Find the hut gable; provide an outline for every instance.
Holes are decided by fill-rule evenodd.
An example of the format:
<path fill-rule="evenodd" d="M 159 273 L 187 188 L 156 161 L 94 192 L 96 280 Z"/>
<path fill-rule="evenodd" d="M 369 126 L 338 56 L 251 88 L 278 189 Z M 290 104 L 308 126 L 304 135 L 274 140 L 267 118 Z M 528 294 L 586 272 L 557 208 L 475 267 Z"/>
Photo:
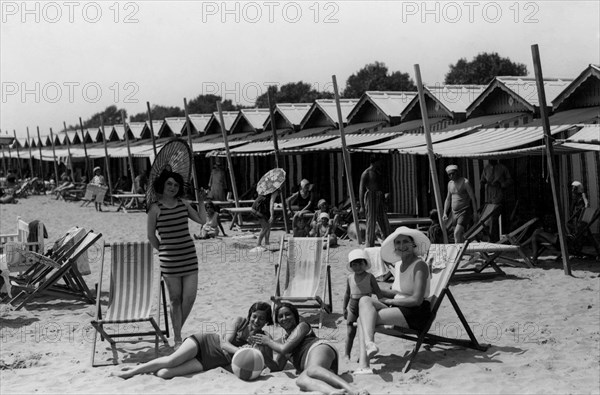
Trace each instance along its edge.
<path fill-rule="evenodd" d="M 221 128 L 220 120 L 218 111 L 213 113 L 205 129 L 205 134 L 209 134 L 218 133 L 219 135 L 222 133 Z M 238 115 L 239 111 L 231 111 L 229 112 L 223 112 L 223 118 L 225 125 L 225 129 L 228 134 L 230 133 L 233 123 L 236 119 Z"/>
<path fill-rule="evenodd" d="M 152 123 L 152 129 L 150 128 L 150 124 L 147 120 L 146 123 L 146 127 L 143 131 L 141 135 L 141 139 L 152 139 L 151 132 L 153 130 L 155 139 L 156 138 L 158 138 L 162 127 L 163 127 L 164 121 L 162 120 L 153 120 Z"/>
<path fill-rule="evenodd" d="M 125 130 L 123 125 L 119 124 L 118 125 L 114 125 L 112 126 L 112 130 L 108 139 L 108 141 L 125 141 Z M 128 124 L 127 129 L 127 136 L 130 141 L 132 141 L 136 138 L 133 133 L 129 125 Z"/>
<path fill-rule="evenodd" d="M 592 107 L 600 105 L 600 67 L 596 65 L 589 65 L 586 69 L 567 86 L 552 102 L 554 111 L 562 111 L 574 108 Z"/>
<path fill-rule="evenodd" d="M 181 136 L 184 130 L 186 125 L 186 121 L 185 117 L 168 117 L 164 119 L 165 124 L 168 126 L 171 133 L 170 135 L 164 135 L 162 134 L 158 137 L 168 137 Z"/>
<path fill-rule="evenodd" d="M 305 116 L 300 125 L 301 129 L 324 127 L 338 127 L 338 121 L 337 108 L 335 100 L 327 99 L 318 99 L 313 104 Z M 358 102 L 358 99 L 340 99 L 340 106 L 344 123 L 345 125 L 347 122 L 347 117 Z"/>
<path fill-rule="evenodd" d="M 291 129 L 295 131 L 300 130 L 300 126 L 303 119 L 311 108 L 312 104 L 308 103 L 281 103 L 276 105 L 274 110 L 275 124 L 277 130 L 282 129 Z M 263 130 L 271 130 L 271 118 L 270 116 L 265 120 Z"/>
<path fill-rule="evenodd" d="M 143 134 L 148 134 L 148 131 L 146 130 L 148 127 L 146 122 L 129 122 L 128 127 L 131 131 L 134 138 L 135 139 L 142 139 Z"/>
<path fill-rule="evenodd" d="M 206 127 L 208 124 L 212 116 L 212 114 L 191 114 L 190 113 L 189 118 L 196 133 L 201 135 L 204 134 Z M 187 129 L 185 134 L 186 136 L 187 134 Z"/>
<path fill-rule="evenodd" d="M 530 112 L 535 114 L 539 114 L 539 105 L 537 87 L 535 78 L 531 77 L 495 77 L 482 93 L 467 109 L 467 117 L 516 112 Z M 550 79 L 544 79 L 544 85 L 546 96 L 546 106 L 550 106 L 551 103 L 571 81 L 570 79 Z"/>
<path fill-rule="evenodd" d="M 232 125 L 230 131 L 231 134 L 242 133 L 256 133 L 262 131 L 264 123 L 270 114 L 268 109 L 258 109 L 242 109 L 237 116 Z"/>
<path fill-rule="evenodd" d="M 401 114 L 417 94 L 416 92 L 396 92 L 366 91 L 348 116 L 348 123 L 351 124 L 366 122 L 384 121 L 390 125 L 395 125 L 401 121 Z"/>

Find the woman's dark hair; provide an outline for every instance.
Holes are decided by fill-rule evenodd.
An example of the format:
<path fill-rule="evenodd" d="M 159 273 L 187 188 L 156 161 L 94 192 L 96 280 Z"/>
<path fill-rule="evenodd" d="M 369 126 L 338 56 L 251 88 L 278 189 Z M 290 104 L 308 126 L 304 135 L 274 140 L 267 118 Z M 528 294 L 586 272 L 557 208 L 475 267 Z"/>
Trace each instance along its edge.
<path fill-rule="evenodd" d="M 216 208 L 215 204 L 211 201 L 206 201 L 205 204 L 205 208 L 207 209 L 212 208 L 210 209 L 216 210 Z"/>
<path fill-rule="evenodd" d="M 300 322 L 298 309 L 293 305 L 289 303 L 285 302 L 282 303 L 276 306 L 275 311 L 275 323 L 279 324 L 278 318 L 278 314 L 280 310 L 280 309 L 285 307 L 291 310 L 292 313 L 298 325 Z"/>
<path fill-rule="evenodd" d="M 439 222 L 438 212 L 436 209 L 432 209 L 429 213 L 429 218 L 433 221 L 431 222 L 435 223 Z"/>
<path fill-rule="evenodd" d="M 179 189 L 174 198 L 177 198 L 183 195 L 185 187 L 183 177 L 178 173 L 172 172 L 168 170 L 163 170 L 159 176 L 154 182 L 154 189 L 157 193 L 162 194 L 164 190 L 164 186 L 168 178 L 173 178 L 179 185 Z"/>
<path fill-rule="evenodd" d="M 248 312 L 248 319 L 249 321 L 252 314 L 253 313 L 257 311 L 262 311 L 266 312 L 266 324 L 269 325 L 273 325 L 272 313 L 271 306 L 268 304 L 264 302 L 255 302 L 250 308 Z"/>

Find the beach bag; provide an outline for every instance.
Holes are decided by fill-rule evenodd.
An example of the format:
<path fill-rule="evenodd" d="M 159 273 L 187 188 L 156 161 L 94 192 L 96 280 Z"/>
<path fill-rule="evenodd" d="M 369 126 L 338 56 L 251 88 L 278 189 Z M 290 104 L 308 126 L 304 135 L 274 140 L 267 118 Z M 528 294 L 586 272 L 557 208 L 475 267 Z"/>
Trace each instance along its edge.
<path fill-rule="evenodd" d="M 60 247 L 65 246 L 67 250 L 73 246 L 73 245 L 84 237 L 86 233 L 85 229 L 81 228 L 75 226 L 67 231 L 65 235 L 58 239 L 53 246 L 53 251 Z M 91 274 L 91 269 L 89 264 L 88 254 L 86 250 L 76 261 L 78 271 L 84 276 Z"/>

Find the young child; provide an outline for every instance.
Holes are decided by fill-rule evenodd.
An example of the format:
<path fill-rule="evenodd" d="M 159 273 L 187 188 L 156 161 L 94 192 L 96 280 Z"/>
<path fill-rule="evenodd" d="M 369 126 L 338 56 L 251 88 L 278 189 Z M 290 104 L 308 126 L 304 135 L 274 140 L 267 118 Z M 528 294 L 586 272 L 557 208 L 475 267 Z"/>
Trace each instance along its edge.
<path fill-rule="evenodd" d="M 207 221 L 202 227 L 199 235 L 194 235 L 195 239 L 204 239 L 215 238 L 219 233 L 219 228 L 221 228 L 224 236 L 226 236 L 222 226 L 219 219 L 219 213 L 216 207 L 212 201 L 206 201 L 205 206 L 207 217 Z"/>
<path fill-rule="evenodd" d="M 330 218 L 329 214 L 325 212 L 320 212 L 317 223 L 313 224 L 312 228 L 309 234 L 310 237 L 325 237 L 329 234 L 329 246 L 332 247 L 337 245 L 337 237 L 332 226 L 330 222 Z"/>
<path fill-rule="evenodd" d="M 443 235 L 441 226 L 439 222 L 438 212 L 435 208 L 429 212 L 429 218 L 431 219 L 432 223 L 428 230 L 428 237 L 433 244 L 442 244 L 444 243 L 443 239 Z"/>
<path fill-rule="evenodd" d="M 292 220 L 293 236 L 296 237 L 308 237 L 310 229 L 309 220 L 302 215 L 295 215 Z"/>
<path fill-rule="evenodd" d="M 367 252 L 360 249 L 353 249 L 348 256 L 348 270 L 353 273 L 348 275 L 346 291 L 344 297 L 343 305 L 344 317 L 347 322 L 347 335 L 344 358 L 349 360 L 356 332 L 356 328 L 353 324 L 357 321 L 359 312 L 358 304 L 361 297 L 376 294 L 379 298 L 384 297 L 373 274 L 367 272 L 371 266 L 369 261 Z"/>

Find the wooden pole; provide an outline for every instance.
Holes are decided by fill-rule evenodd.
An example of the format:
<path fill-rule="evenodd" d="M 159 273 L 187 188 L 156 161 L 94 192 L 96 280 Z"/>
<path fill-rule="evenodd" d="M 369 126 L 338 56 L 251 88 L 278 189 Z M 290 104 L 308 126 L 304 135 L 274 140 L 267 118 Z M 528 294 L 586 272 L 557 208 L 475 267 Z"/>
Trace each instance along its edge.
<path fill-rule="evenodd" d="M 40 135 L 39 126 L 37 126 L 38 145 L 38 149 L 40 157 L 40 177 L 42 180 L 43 182 L 44 176 L 43 160 L 42 155 L 42 143 Z"/>
<path fill-rule="evenodd" d="M 70 148 L 70 140 L 67 131 L 66 121 L 63 121 L 63 124 L 65 136 L 65 140 L 67 143 L 68 158 L 69 164 L 69 168 L 71 172 L 72 183 L 75 179 L 75 174 L 73 166 L 73 162 L 71 153 Z"/>
<path fill-rule="evenodd" d="M 538 99 L 542 124 L 544 132 L 544 138 L 547 156 L 547 165 L 551 183 L 551 187 L 554 201 L 554 207 L 558 230 L 558 234 L 562 255 L 563 267 L 565 275 L 571 275 L 568 247 L 566 241 L 566 228 L 562 216 L 561 208 L 562 206 L 560 197 L 557 186 L 557 180 L 555 172 L 553 146 L 546 104 L 546 99 L 544 86 L 544 82 L 538 45 L 534 43 L 531 47 L 538 94 Z"/>
<path fill-rule="evenodd" d="M 149 125 L 151 136 L 153 148 L 154 157 L 156 158 L 157 156 L 157 151 L 155 137 L 153 127 L 153 123 L 152 119 L 150 103 L 148 101 L 147 104 L 147 108 Z M 192 147 L 189 148 L 192 149 Z"/>
<path fill-rule="evenodd" d="M 30 170 L 30 178 L 32 178 L 34 177 L 33 172 L 33 160 L 31 147 L 31 143 L 32 143 L 30 138 L 29 129 L 30 128 L 26 127 L 27 133 L 27 138 L 29 154 Z"/>
<path fill-rule="evenodd" d="M 133 162 L 130 148 L 129 135 L 128 137 L 127 125 L 124 110 L 121 110 L 121 116 L 123 124 L 124 130 L 125 139 L 127 148 L 128 157 L 128 161 L 130 169 L 130 174 L 131 178 L 132 188 L 131 192 L 134 193 L 135 191 L 134 185 L 135 175 L 133 166 Z"/>
<path fill-rule="evenodd" d="M 100 117 L 100 122 L 102 134 L 103 143 L 105 154 L 105 162 L 106 172 L 108 183 L 111 199 L 111 204 L 114 204 L 113 197 L 113 186 L 111 178 L 110 163 L 108 152 L 107 145 L 105 130 L 104 126 L 103 119 L 104 118 Z"/>
<path fill-rule="evenodd" d="M 5 177 L 8 175 L 4 151 L 4 145 L 0 144 L 0 148 L 2 156 L 2 164 L 4 173 L 3 173 Z"/>
<path fill-rule="evenodd" d="M 13 133 L 15 141 L 15 145 L 17 157 L 17 167 L 19 178 L 20 179 L 22 179 L 21 158 L 20 159 L 19 146 L 19 142 L 17 141 L 16 130 L 13 130 Z"/>
<path fill-rule="evenodd" d="M 191 133 L 192 135 L 191 126 L 191 121 L 189 118 L 187 103 L 187 99 L 184 97 L 184 107 L 186 122 L 187 134 L 188 144 L 192 154 L 192 162 L 191 160 L 193 182 L 194 186 L 195 198 L 198 203 L 198 212 L 201 212 L 202 208 L 201 209 L 202 201 L 200 191 L 200 185 L 199 185 L 196 171 L 193 148 L 192 140 Z"/>
<path fill-rule="evenodd" d="M 272 91 L 270 88 L 267 93 L 268 103 L 270 115 L 271 122 L 271 126 L 273 138 L 274 149 L 275 167 L 280 169 L 279 160 L 279 152 L 277 132 L 274 114 L 275 102 L 272 96 Z M 287 211 L 288 213 L 287 206 L 285 188 L 282 188 L 281 191 L 283 215 L 284 227 L 285 233 L 289 233 L 288 224 Z"/>
<path fill-rule="evenodd" d="M 12 144 L 7 144 L 8 156 L 8 170 L 12 170 L 12 158 L 11 149 L 10 145 Z M 7 133 L 8 135 L 8 132 Z"/>
<path fill-rule="evenodd" d="M 56 185 L 58 186 L 59 178 L 57 162 L 57 160 L 55 152 L 55 144 L 53 132 L 52 128 L 50 128 L 50 132 L 52 147 L 53 156 L 53 160 L 55 176 Z"/>
<path fill-rule="evenodd" d="M 87 147 L 85 139 L 85 135 L 82 120 L 79 116 L 79 120 L 82 137 L 82 141 L 84 149 L 85 161 L 85 173 L 88 177 L 88 181 L 91 181 L 93 174 L 91 167 L 90 165 L 89 167 L 89 159 L 87 151 Z"/>
<path fill-rule="evenodd" d="M 233 196 L 234 194 L 235 208 L 239 207 L 239 199 L 233 166 L 228 142 L 228 137 L 223 115 L 221 102 L 217 101 L 216 103 L 218 111 L 222 134 L 226 151 L 228 167 L 232 188 Z"/>
<path fill-rule="evenodd" d="M 342 115 L 339 96 L 336 76 L 332 75 L 333 84 L 338 118 L 338 122 L 342 146 L 342 150 L 345 170 L 351 203 L 353 218 L 356 228 L 358 244 L 362 244 L 360 225 L 354 189 L 353 184 L 351 167 L 350 156 L 347 149 L 344 127 L 344 123 Z"/>
<path fill-rule="evenodd" d="M 438 218 L 442 231 L 444 244 L 448 244 L 448 239 L 447 230 L 442 219 L 444 211 L 444 207 L 442 201 L 439 181 L 436 168 L 434 151 L 433 150 L 427 109 L 419 65 L 415 64 L 414 66 L 418 91 L 420 108 L 421 110 L 422 120 L 427 146 L 427 154 L 429 162 L 430 172 L 432 182 L 434 190 L 434 195 L 438 214 Z"/>

